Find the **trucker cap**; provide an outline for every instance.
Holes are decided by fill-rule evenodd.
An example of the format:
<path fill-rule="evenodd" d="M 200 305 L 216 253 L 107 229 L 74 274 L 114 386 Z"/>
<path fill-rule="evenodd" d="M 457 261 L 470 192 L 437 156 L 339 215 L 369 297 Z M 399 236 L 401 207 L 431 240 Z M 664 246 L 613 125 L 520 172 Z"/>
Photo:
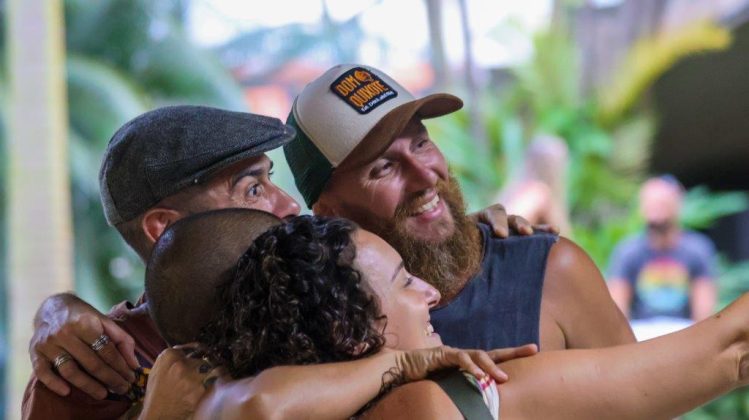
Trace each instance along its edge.
<path fill-rule="evenodd" d="M 455 96 L 445 93 L 432 94 L 418 99 L 385 73 L 373 67 L 355 64 L 336 65 L 307 85 L 295 100 L 287 121 L 297 131 L 294 140 L 284 146 L 285 155 L 294 176 L 295 183 L 309 208 L 316 202 L 334 170 L 342 164 L 356 166 L 372 161 L 386 149 L 414 116 L 424 119 L 442 116 L 462 108 L 462 101 Z"/>

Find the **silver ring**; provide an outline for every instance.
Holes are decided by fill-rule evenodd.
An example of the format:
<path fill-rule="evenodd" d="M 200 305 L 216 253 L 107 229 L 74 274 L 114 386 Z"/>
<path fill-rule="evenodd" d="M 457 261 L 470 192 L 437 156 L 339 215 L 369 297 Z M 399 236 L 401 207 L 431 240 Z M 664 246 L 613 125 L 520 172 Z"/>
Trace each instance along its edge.
<path fill-rule="evenodd" d="M 97 338 L 90 346 L 95 352 L 97 352 L 104 348 L 110 341 L 110 338 L 105 334 L 103 334 Z"/>
<path fill-rule="evenodd" d="M 63 352 L 63 353 L 54 358 L 53 365 L 54 369 L 57 370 L 65 363 L 71 360 L 72 360 L 72 356 L 66 352 Z"/>

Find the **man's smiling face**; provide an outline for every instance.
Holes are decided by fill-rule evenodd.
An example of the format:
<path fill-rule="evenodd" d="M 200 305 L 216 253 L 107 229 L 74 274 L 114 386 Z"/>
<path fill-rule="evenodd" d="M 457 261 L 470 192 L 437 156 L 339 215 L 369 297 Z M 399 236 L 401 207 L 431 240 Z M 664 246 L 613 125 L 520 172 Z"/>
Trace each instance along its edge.
<path fill-rule="evenodd" d="M 333 173 L 314 208 L 316 214 L 345 217 L 354 221 L 364 228 L 382 237 L 402 255 L 408 270 L 434 285 L 446 297 L 452 296 L 466 278 L 478 269 L 481 255 L 480 235 L 474 222 L 466 216 L 463 199 L 457 182 L 450 176 L 445 158 L 429 137 L 426 129 L 418 118 L 414 117 L 394 139 L 387 149 L 370 162 L 348 167 L 345 160 Z"/>
<path fill-rule="evenodd" d="M 328 208 L 324 213 L 331 213 L 354 220 L 366 229 L 379 233 L 392 228 L 394 224 L 410 236 L 424 241 L 440 243 L 454 232 L 454 219 L 441 191 L 448 182 L 448 169 L 443 155 L 430 138 L 426 129 L 419 119 L 414 117 L 384 152 L 373 161 L 357 167 L 347 168 L 345 164 L 334 172 L 319 200 L 319 208 Z"/>

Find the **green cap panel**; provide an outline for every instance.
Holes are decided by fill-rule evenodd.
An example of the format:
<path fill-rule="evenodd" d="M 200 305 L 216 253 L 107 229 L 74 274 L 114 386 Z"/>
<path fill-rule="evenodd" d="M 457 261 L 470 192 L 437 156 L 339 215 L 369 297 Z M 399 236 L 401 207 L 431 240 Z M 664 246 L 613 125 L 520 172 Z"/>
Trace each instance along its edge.
<path fill-rule="evenodd" d="M 315 203 L 330 178 L 333 171 L 332 165 L 312 142 L 297 122 L 292 112 L 288 115 L 287 124 L 296 130 L 296 137 L 284 146 L 284 153 L 294 178 L 297 187 L 309 209 Z"/>

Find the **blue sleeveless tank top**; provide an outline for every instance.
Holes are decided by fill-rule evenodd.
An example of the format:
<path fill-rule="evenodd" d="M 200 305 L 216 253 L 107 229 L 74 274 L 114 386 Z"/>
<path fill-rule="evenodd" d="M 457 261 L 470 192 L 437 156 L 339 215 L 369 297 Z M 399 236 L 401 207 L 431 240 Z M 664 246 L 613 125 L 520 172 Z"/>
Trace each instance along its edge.
<path fill-rule="evenodd" d="M 491 349 L 518 346 L 531 343 L 539 344 L 539 329 L 541 297 L 547 258 L 552 245 L 559 239 L 556 235 L 542 233 L 529 236 L 514 236 L 504 239 L 494 238 L 488 226 L 480 224 L 484 247 L 480 271 L 468 281 L 462 291 L 447 305 L 434 309 L 431 313 L 431 322 L 445 344 L 456 347 L 467 348 Z"/>

